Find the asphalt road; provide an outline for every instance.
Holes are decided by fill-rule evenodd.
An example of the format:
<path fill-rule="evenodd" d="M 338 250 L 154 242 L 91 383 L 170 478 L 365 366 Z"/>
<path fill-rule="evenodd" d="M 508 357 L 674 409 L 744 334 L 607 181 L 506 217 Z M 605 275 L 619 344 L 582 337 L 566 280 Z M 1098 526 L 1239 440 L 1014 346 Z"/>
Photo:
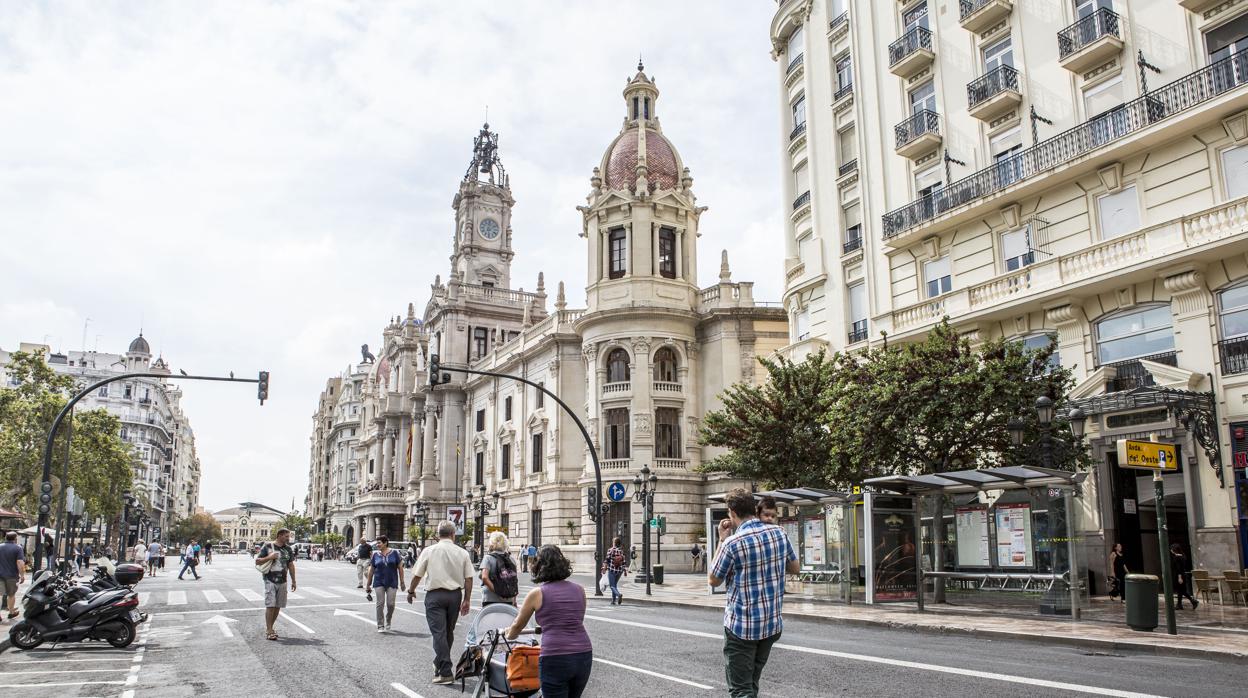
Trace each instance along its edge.
<path fill-rule="evenodd" d="M 432 651 L 420 601 L 410 607 L 401 598 L 391 635 L 376 634 L 372 605 L 356 587 L 354 568 L 342 562 L 298 562 L 299 587 L 278 626 L 279 642 L 263 637 L 262 586 L 249 557 L 223 555 L 202 569 L 203 581 L 179 581 L 171 571 L 139 583 L 144 609 L 152 615 L 134 646 L 120 651 L 97 642 L 23 652 L 9 649 L 0 654 L 0 691 L 6 696 L 290 696 L 455 696 L 460 689 L 431 685 Z M 762 683 L 765 696 L 1000 696 L 1005 695 L 1242 696 L 1248 681 L 1248 668 L 1228 661 L 1095 653 L 1073 648 L 786 619 L 784 636 L 773 652 Z M 724 696 L 721 614 L 713 609 L 626 604 L 617 608 L 591 597 L 587 622 L 595 648 L 595 663 L 588 696 Z M 467 618 L 457 628 L 457 644 L 461 644 Z"/>

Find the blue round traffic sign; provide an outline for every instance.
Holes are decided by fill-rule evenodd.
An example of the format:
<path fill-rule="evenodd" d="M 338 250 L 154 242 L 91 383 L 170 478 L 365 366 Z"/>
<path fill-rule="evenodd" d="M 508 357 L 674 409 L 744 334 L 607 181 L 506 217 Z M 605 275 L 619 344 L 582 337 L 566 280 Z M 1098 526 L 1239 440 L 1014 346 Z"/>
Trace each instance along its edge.
<path fill-rule="evenodd" d="M 623 500 L 626 495 L 626 488 L 621 482 L 613 482 L 607 489 L 608 497 L 613 501 L 618 502 Z"/>

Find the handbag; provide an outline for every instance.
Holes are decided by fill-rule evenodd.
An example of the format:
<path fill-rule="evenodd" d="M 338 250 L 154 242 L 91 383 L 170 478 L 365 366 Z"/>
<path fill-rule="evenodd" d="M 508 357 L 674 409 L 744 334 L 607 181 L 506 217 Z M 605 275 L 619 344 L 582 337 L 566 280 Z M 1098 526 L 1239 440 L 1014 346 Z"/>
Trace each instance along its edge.
<path fill-rule="evenodd" d="M 508 655 L 506 674 L 509 690 L 515 692 L 540 689 L 539 664 L 540 647 L 529 645 L 516 645 L 511 647 Z"/>

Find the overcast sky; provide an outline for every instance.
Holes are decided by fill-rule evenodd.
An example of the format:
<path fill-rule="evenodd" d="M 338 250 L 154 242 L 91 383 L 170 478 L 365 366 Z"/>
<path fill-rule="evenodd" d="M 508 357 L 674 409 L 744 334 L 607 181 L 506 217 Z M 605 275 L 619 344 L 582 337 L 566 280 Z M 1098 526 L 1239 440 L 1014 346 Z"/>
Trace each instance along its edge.
<path fill-rule="evenodd" d="M 424 2 L 116 2 L 41 3 L 4 0 L 0 13 L 0 348 L 44 340 L 64 351 L 84 348 L 121 353 L 140 329 L 173 368 L 203 374 L 272 372 L 271 401 L 259 408 L 253 385 L 187 384 L 183 401 L 195 429 L 203 468 L 201 504 L 213 511 L 250 499 L 283 509 L 304 503 L 312 415 L 326 379 L 358 358 L 361 343 L 377 346 L 387 320 L 413 302 L 423 310 L 434 275 L 447 273 L 453 227 L 451 204 L 487 107 L 515 195 L 513 285 L 532 290 L 544 269 L 552 299 L 557 281 L 568 282 L 570 305 L 583 307 L 586 263 L 579 216 L 592 172 L 622 123 L 624 82 L 634 73 L 639 53 L 662 92 L 656 111 L 692 175 L 700 204 L 711 207 L 701 221 L 700 284 L 715 283 L 720 249 L 728 248 L 736 280 L 754 280 L 759 300 L 778 300 L 782 287 L 782 218 L 775 74 L 766 34 L 775 3 L 760 0 Z"/>

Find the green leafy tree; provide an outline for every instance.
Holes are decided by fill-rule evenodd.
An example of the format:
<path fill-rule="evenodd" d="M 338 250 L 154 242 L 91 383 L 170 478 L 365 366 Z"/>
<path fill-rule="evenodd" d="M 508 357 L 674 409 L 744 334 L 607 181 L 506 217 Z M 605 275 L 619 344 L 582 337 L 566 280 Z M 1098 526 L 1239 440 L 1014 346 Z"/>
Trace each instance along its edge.
<path fill-rule="evenodd" d="M 200 512 L 176 521 L 169 531 L 169 540 L 182 544 L 187 544 L 191 539 L 202 543 L 206 541 L 221 541 L 224 536 L 220 525 L 211 514 Z"/>
<path fill-rule="evenodd" d="M 294 512 L 290 512 L 279 519 L 275 529 L 285 528 L 291 530 L 293 541 L 301 541 L 306 540 L 312 529 L 312 522 L 309 517 Z"/>
<path fill-rule="evenodd" d="M 422 540 L 427 540 L 433 536 L 434 532 L 434 528 L 428 524 L 413 524 L 406 529 L 407 540 L 418 542 Z"/>

